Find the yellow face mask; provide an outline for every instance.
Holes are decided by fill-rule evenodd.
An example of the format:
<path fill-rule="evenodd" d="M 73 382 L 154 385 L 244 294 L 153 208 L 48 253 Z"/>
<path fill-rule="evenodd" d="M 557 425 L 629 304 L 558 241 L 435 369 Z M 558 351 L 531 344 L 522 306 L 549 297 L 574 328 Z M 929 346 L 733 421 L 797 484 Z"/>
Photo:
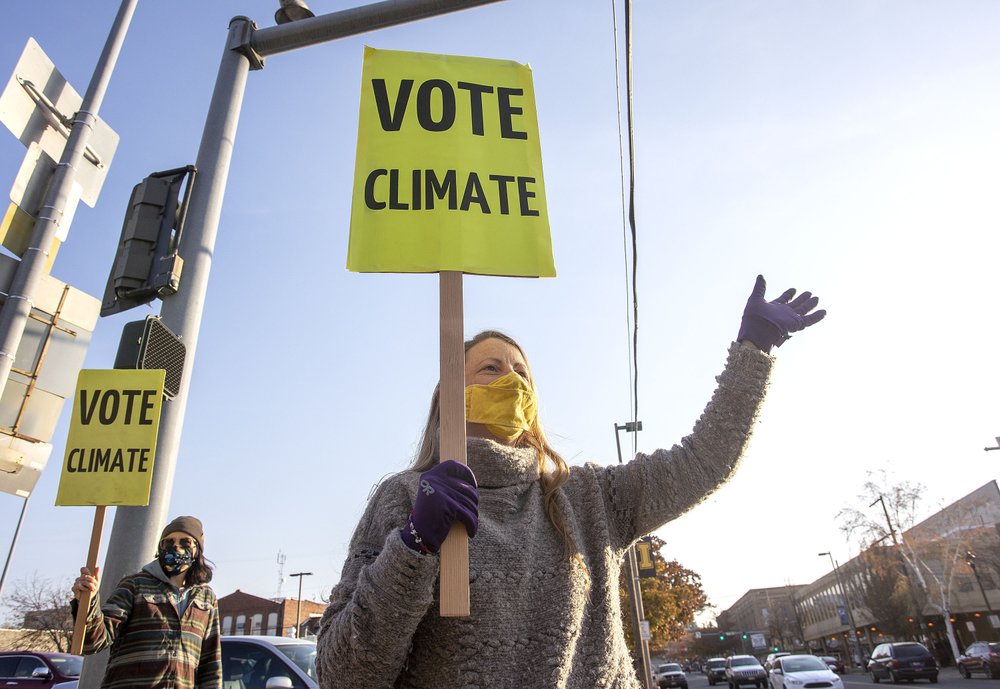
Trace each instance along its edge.
<path fill-rule="evenodd" d="M 466 421 L 483 424 L 496 437 L 508 442 L 515 440 L 525 431 L 529 431 L 537 416 L 537 399 L 534 392 L 520 375 L 513 371 L 486 385 L 475 384 L 465 387 Z"/>

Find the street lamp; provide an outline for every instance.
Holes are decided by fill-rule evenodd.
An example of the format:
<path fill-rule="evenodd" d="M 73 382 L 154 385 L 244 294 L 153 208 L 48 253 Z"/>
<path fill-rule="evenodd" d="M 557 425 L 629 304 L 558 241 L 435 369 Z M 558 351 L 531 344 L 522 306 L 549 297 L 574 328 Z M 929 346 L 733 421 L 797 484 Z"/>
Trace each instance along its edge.
<path fill-rule="evenodd" d="M 299 638 L 300 632 L 300 619 L 301 607 L 302 585 L 302 577 L 314 575 L 312 572 L 301 572 L 288 575 L 290 576 L 299 578 L 298 593 L 296 615 L 295 638 Z"/>
<path fill-rule="evenodd" d="M 971 551 L 967 551 L 966 556 L 966 562 L 972 570 L 982 595 L 986 609 L 990 617 L 991 626 L 994 613 L 989 602 L 975 563 L 976 555 Z"/>
<path fill-rule="evenodd" d="M 840 577 L 839 566 L 832 556 L 832 552 L 821 552 L 817 556 L 828 556 L 832 565 L 837 584 L 841 591 L 851 628 L 849 639 L 853 640 L 857 653 L 857 662 L 860 663 L 863 659 L 863 655 L 861 651 L 860 642 L 857 638 L 856 630 L 856 626 L 853 615 L 853 611 L 847 593 L 847 591 Z"/>
<path fill-rule="evenodd" d="M 984 451 L 1000 450 L 1000 436 L 999 436 L 997 437 L 996 438 L 997 446 L 993 447 L 988 447 L 984 448 Z"/>

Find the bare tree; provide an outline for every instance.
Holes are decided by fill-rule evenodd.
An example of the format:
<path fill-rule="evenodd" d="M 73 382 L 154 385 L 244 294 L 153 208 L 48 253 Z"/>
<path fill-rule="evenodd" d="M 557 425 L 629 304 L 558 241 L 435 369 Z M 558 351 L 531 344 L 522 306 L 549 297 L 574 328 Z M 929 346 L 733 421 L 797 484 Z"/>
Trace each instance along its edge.
<path fill-rule="evenodd" d="M 915 613 L 920 617 L 925 603 L 937 610 L 943 617 L 951 650 L 956 659 L 960 653 L 950 614 L 956 576 L 964 572 L 966 552 L 970 549 L 974 534 L 982 529 L 983 504 L 973 499 L 941 510 L 916 526 L 917 510 L 924 486 L 905 482 L 890 484 L 885 472 L 870 473 L 859 499 L 869 503 L 869 510 L 881 501 L 890 520 L 883 524 L 869 513 L 853 508 L 842 509 L 838 514 L 842 531 L 858 540 L 863 550 L 883 543 L 890 538 L 906 565 L 905 572 L 909 576 Z"/>
<path fill-rule="evenodd" d="M 54 584 L 48 579 L 39 576 L 36 570 L 32 577 L 16 581 L 4 600 L 7 610 L 8 626 L 19 631 L 14 643 L 23 649 L 54 650 L 61 652 L 69 652 L 73 626 L 69 603 L 71 596 L 71 583 Z"/>

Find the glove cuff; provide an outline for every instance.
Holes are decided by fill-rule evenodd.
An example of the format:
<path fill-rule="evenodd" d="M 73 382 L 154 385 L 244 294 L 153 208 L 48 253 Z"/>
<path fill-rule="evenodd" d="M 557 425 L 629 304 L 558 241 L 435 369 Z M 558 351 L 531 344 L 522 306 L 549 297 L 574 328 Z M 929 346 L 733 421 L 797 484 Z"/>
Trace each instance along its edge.
<path fill-rule="evenodd" d="M 407 520 L 407 524 L 400 530 L 403 542 L 412 550 L 425 554 L 437 554 L 439 549 L 432 549 L 420 536 L 413 523 L 412 517 Z"/>
<path fill-rule="evenodd" d="M 781 345 L 790 337 L 785 329 L 762 317 L 748 314 L 743 317 L 737 341 L 748 340 L 766 353 L 770 353 L 772 347 Z"/>

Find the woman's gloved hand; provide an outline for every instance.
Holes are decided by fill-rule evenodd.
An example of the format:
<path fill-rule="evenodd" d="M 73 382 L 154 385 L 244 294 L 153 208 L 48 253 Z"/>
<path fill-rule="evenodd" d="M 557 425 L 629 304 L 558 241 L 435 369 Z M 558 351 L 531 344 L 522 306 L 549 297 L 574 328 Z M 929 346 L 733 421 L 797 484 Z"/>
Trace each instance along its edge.
<path fill-rule="evenodd" d="M 478 528 L 478 489 L 474 475 L 469 467 L 454 460 L 448 460 L 421 474 L 417 496 L 408 522 L 401 530 L 402 540 L 413 550 L 426 553 L 438 553 L 453 523 L 457 520 L 465 525 L 470 538 L 475 536 Z"/>
<path fill-rule="evenodd" d="M 738 341 L 748 340 L 765 352 L 769 352 L 773 346 L 779 346 L 790 337 L 790 333 L 799 331 L 820 321 L 825 317 L 827 311 L 821 310 L 809 313 L 818 303 L 818 299 L 809 292 L 804 292 L 792 301 L 796 291 L 794 288 L 787 290 L 776 299 L 770 302 L 765 301 L 766 282 L 762 275 L 758 275 L 754 288 L 747 302 L 738 336 Z"/>

